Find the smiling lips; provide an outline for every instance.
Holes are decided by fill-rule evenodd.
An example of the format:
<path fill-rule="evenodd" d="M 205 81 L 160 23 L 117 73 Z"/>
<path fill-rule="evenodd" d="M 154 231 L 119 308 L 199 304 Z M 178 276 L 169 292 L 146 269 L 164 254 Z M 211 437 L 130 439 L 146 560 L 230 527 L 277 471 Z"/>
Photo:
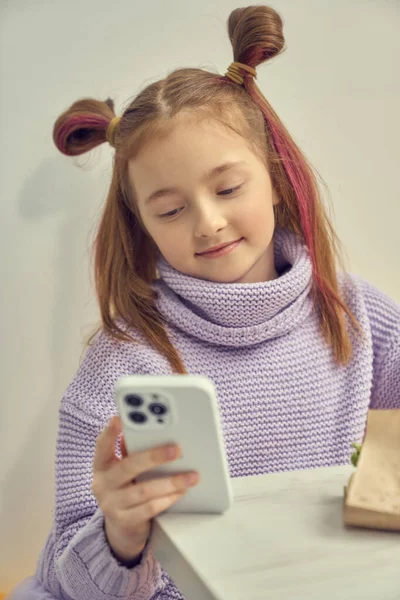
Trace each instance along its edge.
<path fill-rule="evenodd" d="M 221 244 L 212 248 L 211 249 L 201 253 L 197 253 L 196 255 L 206 258 L 216 258 L 228 254 L 238 247 L 241 242 L 244 238 L 240 238 L 240 239 L 232 242 L 224 243 L 226 244 Z"/>

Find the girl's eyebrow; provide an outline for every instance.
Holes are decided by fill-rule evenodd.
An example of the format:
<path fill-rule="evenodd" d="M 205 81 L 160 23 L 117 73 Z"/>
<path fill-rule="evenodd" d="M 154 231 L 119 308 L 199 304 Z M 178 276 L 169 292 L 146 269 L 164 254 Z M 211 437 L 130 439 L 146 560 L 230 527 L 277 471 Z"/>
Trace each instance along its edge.
<path fill-rule="evenodd" d="M 206 173 L 205 179 L 211 179 L 216 176 L 230 169 L 234 168 L 238 166 L 242 166 L 246 164 L 245 161 L 233 161 L 231 162 L 227 162 L 218 166 L 214 168 L 207 174 Z"/>
<path fill-rule="evenodd" d="M 245 161 L 237 161 L 233 162 L 227 162 L 222 164 L 215 167 L 204 176 L 204 180 L 208 180 L 229 170 L 238 166 L 242 166 L 246 164 Z M 149 195 L 145 201 L 145 205 L 165 195 L 179 193 L 179 189 L 172 187 L 164 187 L 153 192 Z"/>

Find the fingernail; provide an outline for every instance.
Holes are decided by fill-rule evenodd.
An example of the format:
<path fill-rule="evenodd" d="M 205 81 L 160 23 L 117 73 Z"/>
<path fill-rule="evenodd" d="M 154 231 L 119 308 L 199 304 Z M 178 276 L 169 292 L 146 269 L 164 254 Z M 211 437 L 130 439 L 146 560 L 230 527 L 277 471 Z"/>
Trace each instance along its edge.
<path fill-rule="evenodd" d="M 187 485 L 192 486 L 194 486 L 199 480 L 199 475 L 196 473 L 188 473 L 190 474 L 186 475 L 186 481 Z"/>
<path fill-rule="evenodd" d="M 179 454 L 179 450 L 177 446 L 175 445 L 170 445 L 172 446 L 167 446 L 165 450 L 165 454 L 167 459 L 171 459 L 178 458 Z"/>

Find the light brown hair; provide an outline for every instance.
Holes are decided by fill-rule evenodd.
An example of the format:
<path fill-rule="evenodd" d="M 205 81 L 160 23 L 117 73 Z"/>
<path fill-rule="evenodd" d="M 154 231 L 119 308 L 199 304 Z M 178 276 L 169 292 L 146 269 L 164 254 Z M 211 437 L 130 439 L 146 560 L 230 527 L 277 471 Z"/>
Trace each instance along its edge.
<path fill-rule="evenodd" d="M 200 69 L 182 69 L 174 71 L 165 78 L 146 87 L 124 111 L 114 138 L 115 150 L 113 176 L 94 245 L 96 289 L 104 330 L 117 340 L 133 341 L 135 330 L 168 359 L 175 372 L 185 373 L 183 361 L 169 339 L 163 318 L 157 309 L 155 292 L 151 286 L 156 278 L 157 248 L 143 227 L 128 178 L 127 165 L 147 140 L 168 132 L 182 111 L 217 120 L 249 140 L 258 154 L 264 157 L 275 189 L 281 201 L 275 208 L 276 224 L 289 229 L 299 235 L 308 248 L 313 268 L 312 294 L 324 337 L 331 347 L 336 361 L 345 364 L 351 359 L 352 349 L 347 323 L 361 331 L 355 318 L 341 296 L 337 276 L 337 266 L 342 265 L 339 241 L 321 199 L 316 176 L 311 166 L 257 86 L 251 74 L 243 70 L 244 85 L 240 86 L 226 77 Z M 284 50 L 283 22 L 276 11 L 266 5 L 233 10 L 228 20 L 228 31 L 233 48 L 234 60 L 255 68 Z M 115 116 L 113 100 L 101 101 L 85 98 L 76 102 L 57 119 L 54 128 L 54 140 L 59 150 L 68 156 L 81 154 L 106 141 L 106 129 Z"/>

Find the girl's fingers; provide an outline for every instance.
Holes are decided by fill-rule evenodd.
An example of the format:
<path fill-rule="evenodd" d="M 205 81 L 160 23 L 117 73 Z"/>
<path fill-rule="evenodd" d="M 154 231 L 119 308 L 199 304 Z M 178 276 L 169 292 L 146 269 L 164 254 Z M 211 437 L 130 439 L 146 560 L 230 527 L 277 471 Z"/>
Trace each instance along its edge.
<path fill-rule="evenodd" d="M 182 495 L 191 487 L 197 484 L 199 480 L 199 475 L 195 472 L 189 472 L 169 477 L 163 477 L 142 482 L 139 482 L 121 489 L 116 492 L 115 501 L 118 505 L 120 509 L 124 510 L 154 501 L 157 499 L 178 494 Z"/>
<path fill-rule="evenodd" d="M 181 455 L 181 449 L 175 444 L 172 445 L 159 447 L 148 450 L 131 454 L 123 458 L 104 473 L 104 477 L 107 488 L 114 489 L 123 487 L 137 478 L 137 476 L 165 463 L 175 460 Z"/>
<path fill-rule="evenodd" d="M 122 434 L 121 433 L 120 445 L 121 449 L 121 453 L 123 457 L 126 457 L 128 454 L 125 443 L 124 435 Z"/>
<path fill-rule="evenodd" d="M 99 435 L 96 441 L 95 453 L 93 467 L 95 471 L 106 471 L 115 460 L 115 447 L 116 441 L 121 431 L 121 424 L 120 417 L 114 416 L 109 422 L 108 424 Z"/>
<path fill-rule="evenodd" d="M 144 504 L 135 507 L 135 508 L 125 511 L 126 521 L 133 530 L 144 523 L 151 520 L 177 502 L 184 494 L 182 493 L 176 493 L 171 495 L 156 498 Z"/>

